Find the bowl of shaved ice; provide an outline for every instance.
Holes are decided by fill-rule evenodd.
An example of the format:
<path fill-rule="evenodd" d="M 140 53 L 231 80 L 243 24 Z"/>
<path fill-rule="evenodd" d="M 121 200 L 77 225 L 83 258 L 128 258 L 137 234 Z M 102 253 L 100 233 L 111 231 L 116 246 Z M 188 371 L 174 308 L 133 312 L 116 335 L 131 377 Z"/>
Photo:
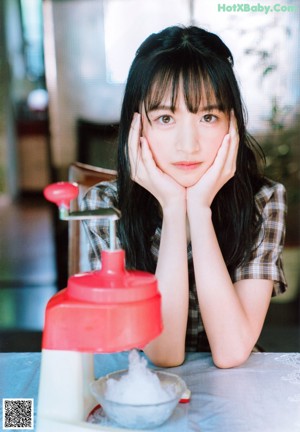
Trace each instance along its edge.
<path fill-rule="evenodd" d="M 136 350 L 132 350 L 129 355 L 129 369 L 111 373 L 94 381 L 90 385 L 91 391 L 97 401 L 102 407 L 105 413 L 108 418 L 122 427 L 136 429 L 148 429 L 157 427 L 169 419 L 187 388 L 185 382 L 178 376 L 169 372 L 152 370 L 147 367 L 147 360 L 139 354 Z"/>

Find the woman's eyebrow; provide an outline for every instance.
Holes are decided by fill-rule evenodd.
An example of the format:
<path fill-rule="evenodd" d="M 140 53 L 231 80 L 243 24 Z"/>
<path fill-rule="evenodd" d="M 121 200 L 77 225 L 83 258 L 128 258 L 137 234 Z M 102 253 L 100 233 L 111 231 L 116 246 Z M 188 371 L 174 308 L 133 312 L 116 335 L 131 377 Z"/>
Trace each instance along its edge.
<path fill-rule="evenodd" d="M 200 106 L 199 109 L 199 111 L 212 111 L 214 110 L 223 111 L 223 107 L 219 104 L 210 104 L 208 105 Z M 153 107 L 152 107 L 147 111 L 150 112 L 164 110 L 168 111 L 172 111 L 172 112 L 176 111 L 176 106 L 175 109 L 170 105 L 158 105 Z"/>
<path fill-rule="evenodd" d="M 172 111 L 173 113 L 174 109 L 171 106 L 167 105 L 160 105 L 152 107 L 147 111 L 149 112 L 153 112 L 161 110 L 165 110 Z"/>
<path fill-rule="evenodd" d="M 154 106 L 149 108 L 147 112 L 150 113 L 151 113 L 162 110 L 163 111 L 171 111 L 173 114 L 176 110 L 176 106 L 175 108 L 170 105 L 161 104 L 161 105 Z M 209 105 L 200 106 L 198 112 L 209 111 L 217 110 L 220 111 L 224 111 L 223 107 L 219 104 L 207 104 Z"/>
<path fill-rule="evenodd" d="M 221 105 L 217 104 L 209 104 L 211 105 L 200 106 L 199 111 L 209 111 L 216 110 L 223 111 L 223 109 Z"/>

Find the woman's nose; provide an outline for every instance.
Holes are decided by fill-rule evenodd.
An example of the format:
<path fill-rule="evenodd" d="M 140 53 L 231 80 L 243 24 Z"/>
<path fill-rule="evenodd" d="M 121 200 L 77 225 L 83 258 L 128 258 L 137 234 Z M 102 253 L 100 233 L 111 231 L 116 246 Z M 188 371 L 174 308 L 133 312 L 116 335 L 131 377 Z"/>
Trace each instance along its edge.
<path fill-rule="evenodd" d="M 187 127 L 181 130 L 177 137 L 177 150 L 187 153 L 191 153 L 198 152 L 200 149 L 200 139 L 199 134 L 196 127 L 192 125 L 188 125 Z"/>

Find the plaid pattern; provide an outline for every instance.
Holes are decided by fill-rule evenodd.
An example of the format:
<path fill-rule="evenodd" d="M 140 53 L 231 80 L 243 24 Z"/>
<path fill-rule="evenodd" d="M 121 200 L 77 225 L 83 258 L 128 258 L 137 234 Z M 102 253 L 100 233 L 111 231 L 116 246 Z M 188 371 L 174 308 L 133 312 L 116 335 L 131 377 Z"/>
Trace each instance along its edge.
<path fill-rule="evenodd" d="M 274 296 L 284 292 L 287 286 L 282 266 L 281 256 L 285 234 L 285 225 L 286 203 L 285 188 L 280 184 L 271 181 L 260 189 L 255 198 L 259 210 L 263 218 L 263 225 L 251 257 L 248 263 L 236 269 L 231 277 L 234 282 L 245 279 L 266 279 L 274 281 L 273 290 Z M 204 329 L 199 309 L 194 274 L 191 243 L 187 247 L 189 275 L 189 308 L 186 339 L 186 351 L 209 351 L 209 344 Z M 82 209 L 93 209 L 101 207 L 117 206 L 117 190 L 116 181 L 100 183 L 89 190 L 84 199 L 82 205 Z M 107 221 L 88 221 L 88 229 L 92 246 L 88 255 L 93 269 L 99 268 L 101 264 L 98 258 L 100 250 L 108 248 L 109 229 Z M 157 261 L 159 250 L 161 234 L 161 228 L 158 226 L 152 240 L 151 252 Z M 116 246 L 121 246 L 118 238 Z"/>
<path fill-rule="evenodd" d="M 96 220 L 92 219 L 85 222 L 90 239 L 89 245 L 89 259 L 92 269 L 98 269 L 101 267 L 101 263 L 99 259 L 101 250 L 109 249 L 109 222 L 105 219 Z M 116 181 L 105 181 L 96 185 L 87 191 L 87 192 L 81 203 L 81 210 L 94 210 L 100 208 L 117 207 L 117 188 Z M 116 240 L 116 248 L 121 247 L 118 237 Z"/>
<path fill-rule="evenodd" d="M 244 279 L 266 279 L 274 281 L 273 292 L 273 296 L 283 293 L 286 289 L 286 283 L 282 265 L 281 256 L 284 244 L 285 232 L 286 198 L 286 192 L 284 186 L 278 183 L 273 182 L 269 185 L 264 185 L 256 195 L 256 203 L 259 210 L 263 217 L 263 226 L 248 264 L 236 269 L 233 276 L 233 282 Z"/>

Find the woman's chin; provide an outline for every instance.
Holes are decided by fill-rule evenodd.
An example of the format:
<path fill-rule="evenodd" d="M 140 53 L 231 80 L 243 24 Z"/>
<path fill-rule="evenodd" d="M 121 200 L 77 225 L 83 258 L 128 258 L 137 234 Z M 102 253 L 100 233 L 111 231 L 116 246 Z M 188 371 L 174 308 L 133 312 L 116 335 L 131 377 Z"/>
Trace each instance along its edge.
<path fill-rule="evenodd" d="M 200 177 L 194 178 L 174 178 L 175 181 L 181 186 L 185 188 L 189 188 L 193 186 L 198 183 L 199 179 L 200 181 L 201 175 Z"/>
<path fill-rule="evenodd" d="M 183 187 L 188 188 L 192 187 L 198 182 L 187 182 L 184 184 L 182 184 Z"/>

